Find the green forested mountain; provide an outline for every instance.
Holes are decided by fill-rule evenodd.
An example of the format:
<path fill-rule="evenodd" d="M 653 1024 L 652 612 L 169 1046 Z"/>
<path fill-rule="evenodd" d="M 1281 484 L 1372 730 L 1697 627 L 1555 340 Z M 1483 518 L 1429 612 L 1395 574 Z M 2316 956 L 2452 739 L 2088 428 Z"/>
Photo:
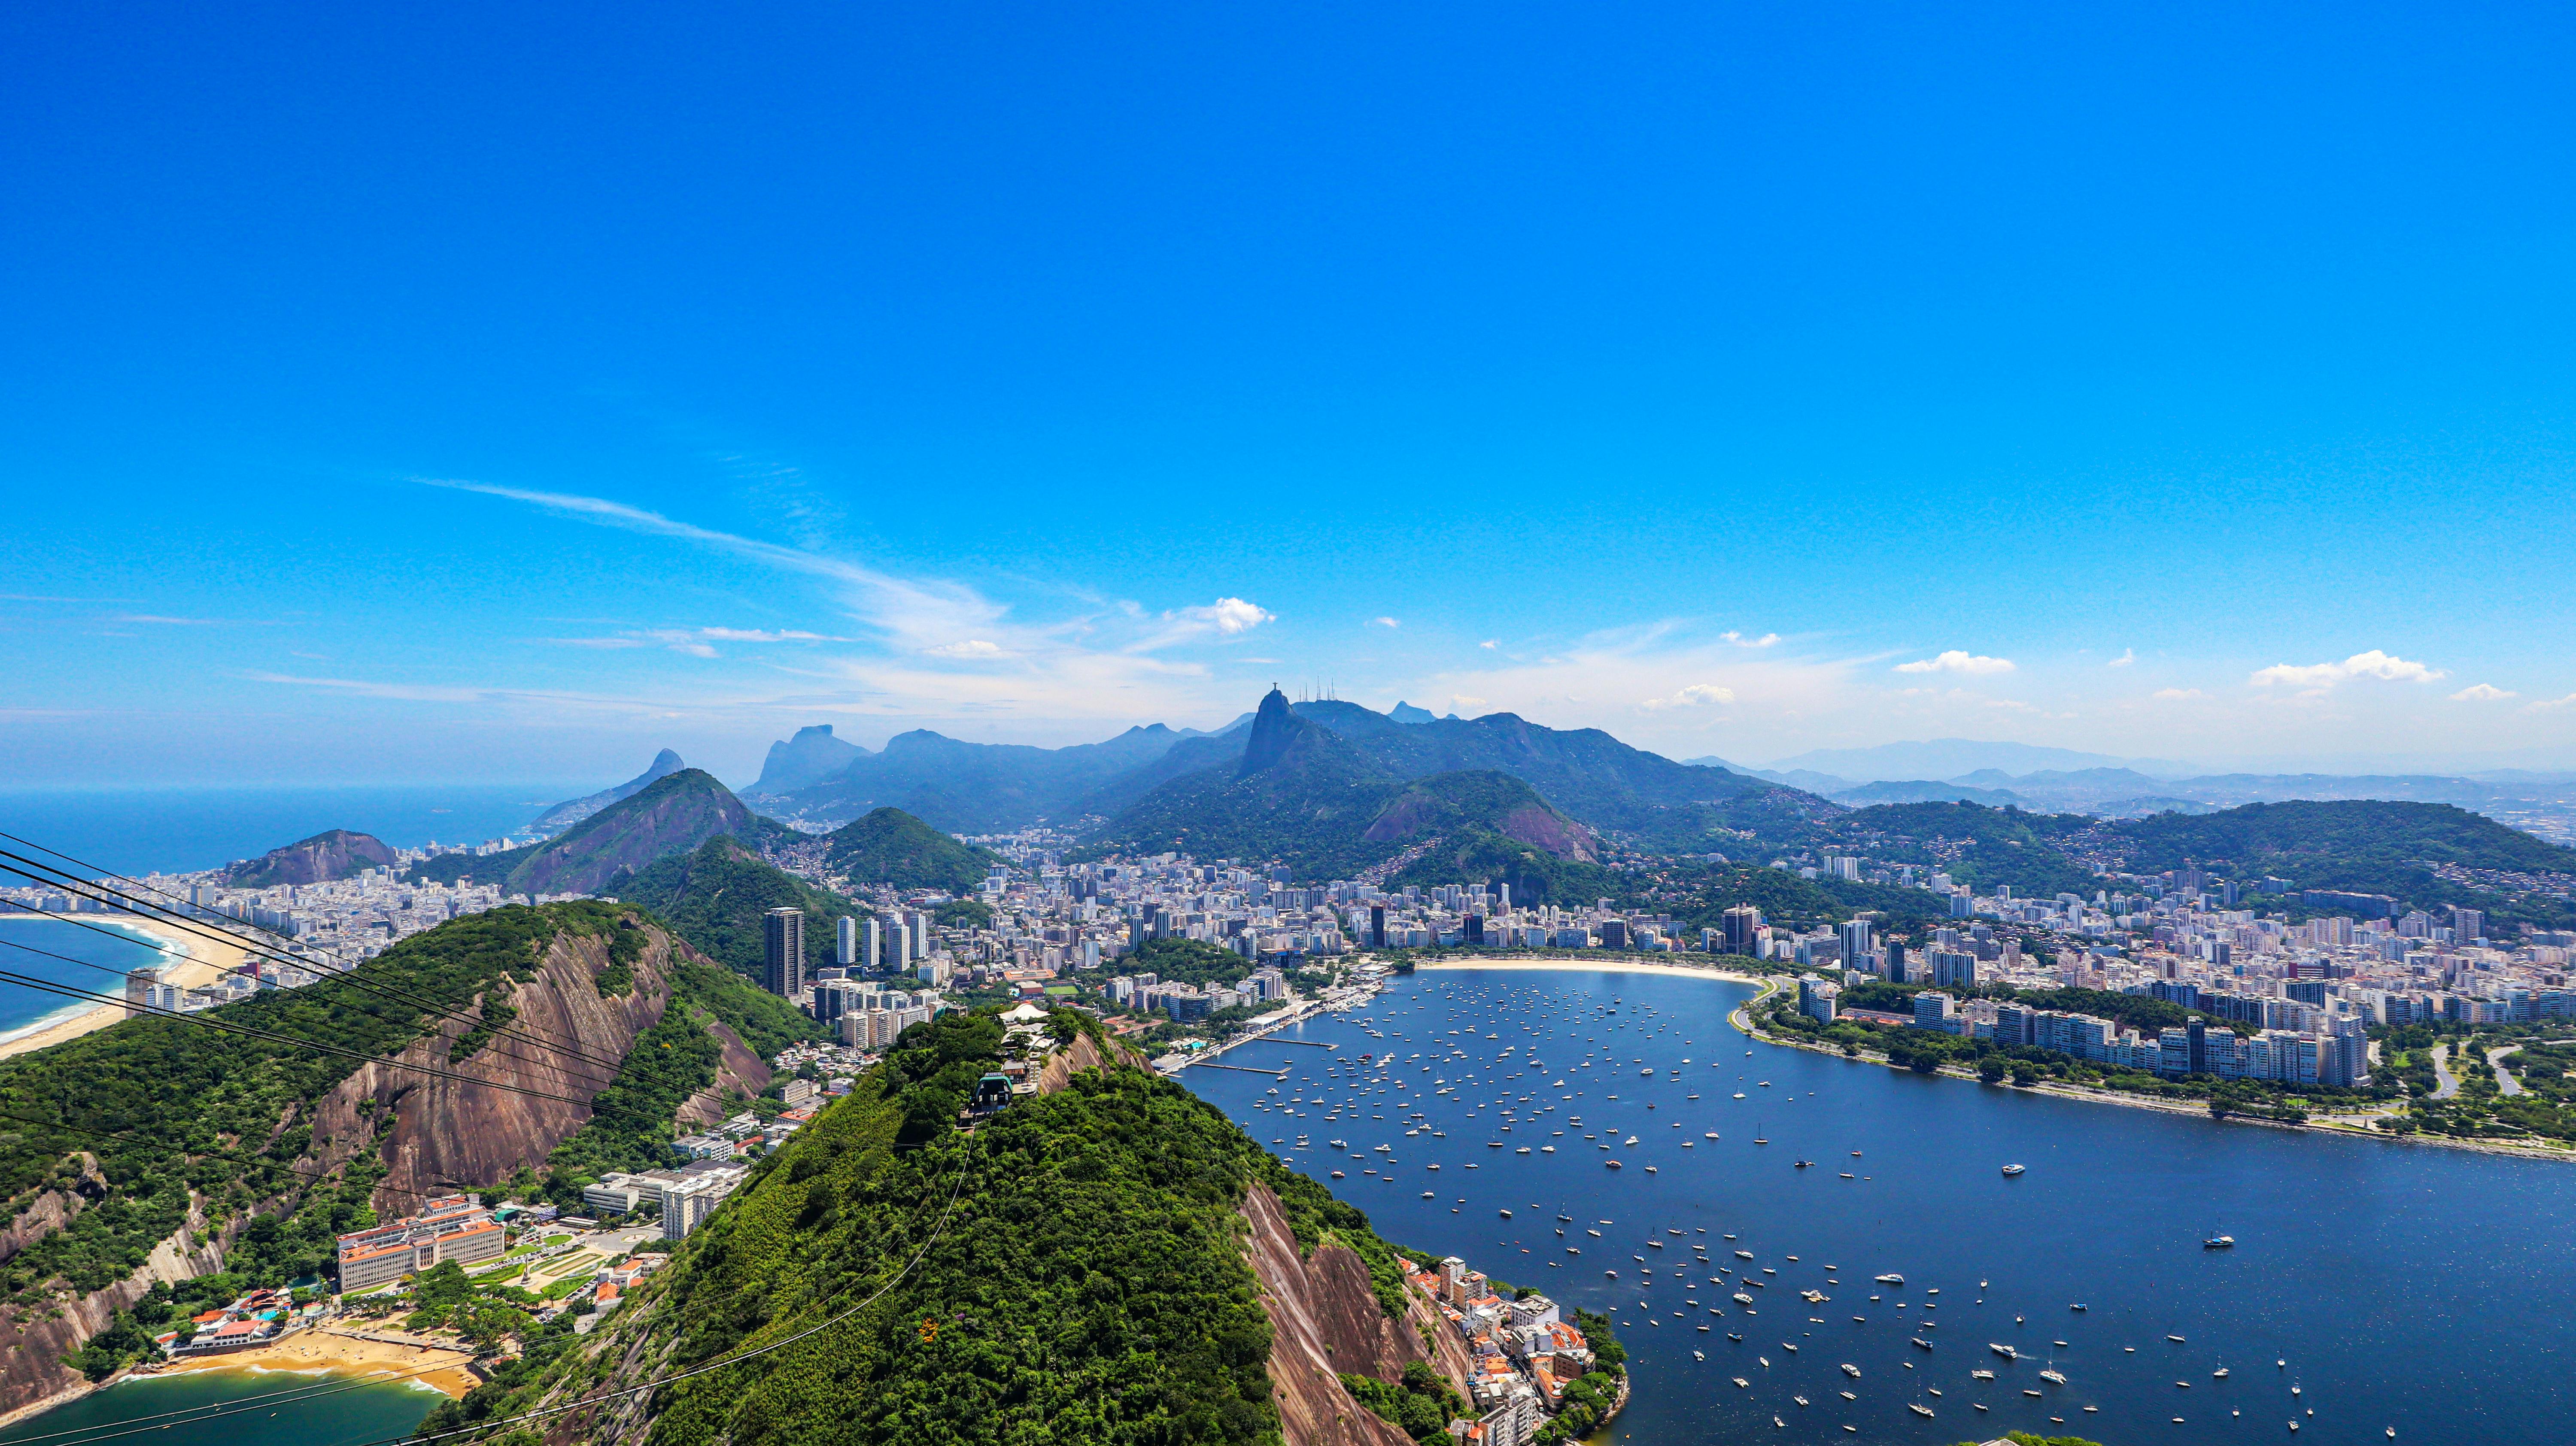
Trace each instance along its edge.
<path fill-rule="evenodd" d="M 1498 770 L 1466 770 L 1406 778 L 1383 769 L 1346 737 L 1298 713 L 1276 689 L 1259 708 L 1240 752 L 1220 763 L 1162 783 L 1106 825 L 1088 846 L 1097 853 L 1187 851 L 1197 856 L 1284 861 L 1300 878 L 1340 877 L 1393 857 L 1412 845 L 1438 837 L 1451 852 L 1479 839 L 1515 859 L 1527 855 L 1582 864 L 1597 858 L 1595 838 L 1519 777 Z"/>
<path fill-rule="evenodd" d="M 504 882 L 508 890 L 531 893 L 592 893 L 622 872 L 632 873 L 663 857 L 693 850 L 710 837 L 728 835 L 756 846 L 788 832 L 783 825 L 757 817 L 711 775 L 697 769 L 683 769 L 656 780 L 634 794 L 596 811 L 516 863 Z"/>
<path fill-rule="evenodd" d="M 2253 804 L 2204 815 L 2165 814 L 2115 825 L 2130 870 L 2150 872 L 2222 860 L 2246 872 L 2278 874 L 2310 887 L 2356 888 L 2371 877 L 2402 885 L 2431 862 L 2471 868 L 2576 874 L 2576 852 L 2450 804 L 2370 801 L 2296 801 Z M 2403 892 L 2402 888 L 2375 889 L 2371 892 Z"/>
<path fill-rule="evenodd" d="M 549 1422 L 545 1439 L 651 1441 L 664 1446 L 780 1446 L 800 1442 L 1083 1443 L 1087 1446 L 1278 1442 L 1280 1391 L 1341 1384 L 1275 1381 L 1261 1283 L 1247 1262 L 1247 1193 L 1275 1191 L 1299 1254 L 1336 1242 L 1359 1255 L 1380 1312 L 1403 1310 L 1399 1253 L 1319 1184 L 1295 1174 L 1181 1085 L 1123 1064 L 1076 1071 L 1061 1091 L 1019 1099 L 969 1133 L 956 1128 L 957 1108 L 1002 1041 L 990 1014 L 916 1025 L 882 1065 L 795 1135 L 615 1318 L 433 1414 L 423 1432 L 451 1430 L 775 1347 L 663 1387 L 613 1422 L 586 1405 Z M 1060 1038 L 1091 1027 L 1057 1015 Z"/>
<path fill-rule="evenodd" d="M 812 885 L 764 861 L 729 836 L 717 836 L 688 853 L 666 856 L 631 874 L 610 879 L 605 890 L 618 899 L 644 907 L 671 926 L 695 948 L 747 978 L 761 979 L 765 955 L 763 915 L 774 908 L 797 907 L 806 914 L 805 939 L 809 968 L 831 962 L 837 920 L 844 915 L 864 917 L 870 912 L 860 905 Z"/>
<path fill-rule="evenodd" d="M 2073 891 L 2087 898 L 2102 886 L 2095 870 L 2070 855 L 2063 845 L 2070 835 L 2094 827 L 2098 821 L 2085 816 L 2032 813 L 2014 807 L 1994 808 L 1967 802 L 1926 801 L 1877 805 L 1856 810 L 1836 822 L 1839 830 L 1852 837 L 1884 836 L 1878 857 L 1939 867 L 1984 894 L 2006 884 L 2022 895 L 2046 897 Z"/>
<path fill-rule="evenodd" d="M 855 885 L 888 884 L 904 889 L 930 888 L 955 893 L 972 893 L 998 858 L 989 851 L 969 846 L 899 809 L 883 806 L 827 835 L 826 865 Z"/>

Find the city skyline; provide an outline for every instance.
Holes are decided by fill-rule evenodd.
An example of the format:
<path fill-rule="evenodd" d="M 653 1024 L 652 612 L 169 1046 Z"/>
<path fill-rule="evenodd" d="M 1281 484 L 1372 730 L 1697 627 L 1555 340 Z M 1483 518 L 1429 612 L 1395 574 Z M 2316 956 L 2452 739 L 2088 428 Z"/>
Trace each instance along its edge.
<path fill-rule="evenodd" d="M 628 17 L 604 10 L 264 28 L 209 15 L 59 28 L 18 16 L 21 222 L 0 233 L 15 330 L 0 447 L 21 529 L 0 567 L 0 776 L 17 786 L 622 777 L 664 745 L 742 779 L 770 741 L 817 722 L 867 745 L 917 726 L 976 741 L 1076 744 L 1140 723 L 1222 727 L 1270 685 L 1599 729 L 1663 754 L 1763 764 L 1810 750 L 1961 736 L 2233 768 L 2576 768 L 2568 466 L 2568 22 L 2561 16 L 1952 13 L 1870 28 L 1812 14 L 1661 7 L 1614 17 L 1485 12 L 943 16 Z"/>

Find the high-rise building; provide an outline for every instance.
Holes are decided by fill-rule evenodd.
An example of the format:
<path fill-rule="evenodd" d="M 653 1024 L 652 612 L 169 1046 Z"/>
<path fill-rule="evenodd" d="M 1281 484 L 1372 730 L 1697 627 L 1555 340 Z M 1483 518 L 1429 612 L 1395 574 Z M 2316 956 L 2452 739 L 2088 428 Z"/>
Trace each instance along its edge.
<path fill-rule="evenodd" d="M 2459 907 L 2454 907 L 2454 936 L 2456 941 L 2464 943 L 2482 938 L 2483 914 L 2481 910 Z"/>
<path fill-rule="evenodd" d="M 1858 968 L 1867 960 L 1874 948 L 1873 925 L 1869 919 L 1855 919 L 1836 926 L 1841 946 L 1841 960 L 1847 967 Z"/>
<path fill-rule="evenodd" d="M 1754 943 L 1763 923 L 1762 913 L 1758 907 L 1748 904 L 1730 907 L 1722 916 L 1721 931 L 1725 953 L 1750 956 L 1754 954 Z"/>
<path fill-rule="evenodd" d="M 845 915 L 839 918 L 836 928 L 836 963 L 845 970 L 857 963 L 857 922 L 853 917 Z"/>
<path fill-rule="evenodd" d="M 872 916 L 865 923 L 865 968 L 872 974 L 881 972 L 884 966 L 883 948 L 884 944 L 883 933 L 879 920 Z"/>
<path fill-rule="evenodd" d="M 1385 909 L 1382 904 L 1373 904 L 1370 908 L 1369 946 L 1374 949 L 1382 949 L 1386 947 Z"/>
<path fill-rule="evenodd" d="M 764 985 L 768 991 L 781 997 L 792 999 L 800 994 L 804 986 L 805 955 L 803 937 L 804 914 L 800 908 L 789 907 L 769 910 L 764 915 Z"/>

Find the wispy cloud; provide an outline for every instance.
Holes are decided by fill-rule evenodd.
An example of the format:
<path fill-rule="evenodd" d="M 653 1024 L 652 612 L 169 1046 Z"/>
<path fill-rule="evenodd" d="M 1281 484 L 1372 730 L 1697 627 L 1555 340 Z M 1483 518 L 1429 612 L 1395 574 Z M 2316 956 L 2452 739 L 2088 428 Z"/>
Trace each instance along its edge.
<path fill-rule="evenodd" d="M 1379 616 L 1370 620 L 1370 625 L 1390 629 L 1396 629 L 1400 627 L 1399 620 L 1391 616 Z"/>
<path fill-rule="evenodd" d="M 2507 700 L 2520 696 L 2516 692 L 2495 687 L 2485 683 L 2478 683 L 2448 696 L 2454 701 L 2490 702 Z"/>
<path fill-rule="evenodd" d="M 2306 665 L 2279 664 L 2256 671 L 2248 680 L 2255 686 L 2284 686 L 2322 690 L 2358 678 L 2425 683 L 2443 678 L 2448 674 L 2419 662 L 2404 659 L 2376 649 L 2354 654 L 2343 661 Z"/>
<path fill-rule="evenodd" d="M 1686 708 L 1730 704 L 1734 702 L 1736 695 L 1731 689 L 1715 684 L 1702 683 L 1686 686 L 1665 697 L 1650 698 L 1643 701 L 1641 706 L 1650 710 L 1661 710 L 1669 708 Z"/>
<path fill-rule="evenodd" d="M 2157 690 L 2149 695 L 2152 699 L 2163 701 L 2179 701 L 2205 699 L 2210 696 L 2201 690 L 2191 688 L 2169 687 Z"/>
<path fill-rule="evenodd" d="M 1955 649 L 1942 652 L 1934 657 L 1897 665 L 1895 672 L 1914 674 L 1950 672 L 1974 675 L 1991 675 L 2015 671 L 2015 666 L 2009 659 L 1978 655 Z"/>
<path fill-rule="evenodd" d="M 1730 630 L 1719 635 L 1722 640 L 1739 647 L 1753 649 L 1765 649 L 1778 645 L 1782 640 L 1778 633 L 1767 633 L 1759 637 L 1749 637 L 1737 631 Z"/>
<path fill-rule="evenodd" d="M 2134 649 L 2125 649 L 2119 657 L 2109 660 L 2104 666 L 2116 668 L 2122 668 L 2132 666 L 2135 661 Z"/>

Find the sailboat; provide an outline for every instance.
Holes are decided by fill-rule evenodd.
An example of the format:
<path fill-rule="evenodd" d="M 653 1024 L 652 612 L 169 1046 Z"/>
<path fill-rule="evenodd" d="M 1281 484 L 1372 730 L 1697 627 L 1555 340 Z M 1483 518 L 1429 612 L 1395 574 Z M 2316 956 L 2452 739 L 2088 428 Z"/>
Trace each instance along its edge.
<path fill-rule="evenodd" d="M 1767 1126 L 1757 1123 L 1757 1136 L 1754 1142 L 1758 1145 L 1767 1144 Z"/>

